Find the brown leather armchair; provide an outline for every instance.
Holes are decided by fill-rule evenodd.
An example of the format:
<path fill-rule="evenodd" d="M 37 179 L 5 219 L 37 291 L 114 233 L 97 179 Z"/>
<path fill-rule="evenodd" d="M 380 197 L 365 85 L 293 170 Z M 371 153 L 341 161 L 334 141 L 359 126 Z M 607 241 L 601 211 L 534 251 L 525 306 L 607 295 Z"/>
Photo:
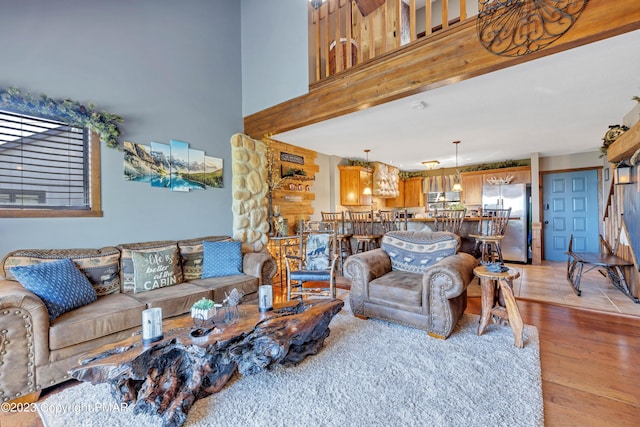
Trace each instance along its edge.
<path fill-rule="evenodd" d="M 473 270 L 477 265 L 476 259 L 469 254 L 458 252 L 460 245 L 460 237 L 450 232 L 397 231 L 386 233 L 383 238 L 381 248 L 350 256 L 345 263 L 345 275 L 351 279 L 350 304 L 355 316 L 361 318 L 376 318 L 426 330 L 430 336 L 445 339 L 450 335 L 466 307 L 467 287 L 473 278 Z"/>

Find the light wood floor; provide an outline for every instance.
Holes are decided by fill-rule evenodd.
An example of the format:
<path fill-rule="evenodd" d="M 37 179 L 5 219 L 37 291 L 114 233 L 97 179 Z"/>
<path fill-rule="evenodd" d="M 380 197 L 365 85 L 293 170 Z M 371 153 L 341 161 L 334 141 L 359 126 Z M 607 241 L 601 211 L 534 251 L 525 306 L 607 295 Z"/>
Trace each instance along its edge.
<path fill-rule="evenodd" d="M 546 426 L 616 427 L 637 426 L 640 416 L 640 304 L 634 304 L 595 270 L 584 276 L 582 283 L 583 296 L 577 298 L 565 280 L 565 263 L 545 262 L 544 266 L 510 265 L 521 270 L 521 277 L 513 284 L 524 323 L 535 325 L 539 330 Z M 0 414 L 0 427 L 42 427 L 39 417 L 35 413 Z M 470 295 L 467 312 L 479 314 L 480 310 L 479 290 L 472 284 L 469 290 Z M 348 287 L 348 280 L 341 278 L 340 287 Z M 282 298 L 282 294 L 276 286 L 276 298 Z M 60 387 L 74 386 L 72 382 Z M 491 389 L 482 392 L 491 394 Z M 43 393 L 42 401 L 48 393 Z"/>

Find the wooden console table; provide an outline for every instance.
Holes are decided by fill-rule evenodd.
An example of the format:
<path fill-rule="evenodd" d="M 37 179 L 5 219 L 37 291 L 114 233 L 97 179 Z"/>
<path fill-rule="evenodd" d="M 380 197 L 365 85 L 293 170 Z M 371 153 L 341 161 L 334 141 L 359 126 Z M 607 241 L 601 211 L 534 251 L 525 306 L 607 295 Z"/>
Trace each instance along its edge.
<path fill-rule="evenodd" d="M 298 363 L 309 355 L 318 354 L 330 332 L 328 326 L 333 317 L 340 311 L 344 304 L 343 300 L 335 299 L 308 303 L 290 302 L 276 305 L 272 311 L 260 313 L 256 305 L 241 305 L 241 316 L 234 323 L 217 325 L 208 329 L 198 329 L 199 336 L 193 336 L 194 324 L 189 314 L 163 322 L 164 338 L 156 343 L 143 345 L 139 334 L 119 342 L 101 347 L 82 356 L 78 367 L 69 371 L 72 377 L 82 381 L 89 381 L 93 384 L 107 382 L 111 384 L 112 392 L 122 403 L 135 404 L 134 413 L 160 414 L 163 426 L 180 427 L 186 420 L 187 414 L 195 400 L 220 391 L 237 370 L 240 374 L 252 374 L 269 369 L 277 364 L 289 365 Z"/>
<path fill-rule="evenodd" d="M 510 269 L 505 272 L 491 272 L 484 266 L 479 266 L 474 269 L 474 275 L 479 278 L 482 289 L 481 303 L 482 303 L 480 323 L 478 329 L 478 335 L 482 335 L 485 331 L 492 317 L 494 316 L 503 322 L 507 322 L 511 328 L 514 336 L 514 343 L 516 347 L 523 348 L 523 322 L 513 293 L 512 284 L 512 280 L 517 278 L 521 275 L 516 269 Z"/>

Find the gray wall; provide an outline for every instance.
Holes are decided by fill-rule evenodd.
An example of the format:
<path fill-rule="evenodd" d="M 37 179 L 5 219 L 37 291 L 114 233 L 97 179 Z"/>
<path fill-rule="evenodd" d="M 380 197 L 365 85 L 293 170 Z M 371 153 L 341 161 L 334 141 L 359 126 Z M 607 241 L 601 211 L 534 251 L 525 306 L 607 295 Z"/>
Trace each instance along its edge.
<path fill-rule="evenodd" d="M 598 167 L 602 167 L 603 163 L 603 160 L 599 151 L 594 151 L 590 152 L 578 153 L 575 154 L 549 157 L 540 157 L 540 171 L 557 171 L 582 168 Z"/>
<path fill-rule="evenodd" d="M 249 115 L 308 92 L 308 0 L 242 0 L 242 60 L 243 116 Z"/>
<path fill-rule="evenodd" d="M 242 130 L 240 23 L 241 6 L 238 0 L 111 0 L 107 1 L 47 0 L 0 0 L 0 87 L 14 86 L 38 94 L 43 93 L 54 98 L 70 98 L 85 103 L 94 102 L 97 108 L 121 115 L 124 119 L 123 139 L 144 144 L 154 141 L 168 143 L 170 139 L 186 141 L 194 148 L 224 159 L 224 188 L 182 193 L 151 187 L 147 184 L 128 182 L 123 180 L 123 152 L 106 148 L 102 143 L 102 202 L 104 218 L 0 219 L 0 257 L 12 249 L 88 247 L 149 240 L 186 238 L 212 234 L 232 234 L 230 136 Z"/>
<path fill-rule="evenodd" d="M 321 220 L 321 212 L 332 212 L 336 210 L 336 188 L 337 190 L 337 203 L 339 203 L 339 183 L 340 177 L 338 172 L 337 165 L 341 158 L 320 153 L 319 152 L 315 162 L 319 167 L 319 171 L 315 176 L 315 180 L 313 183 L 312 190 L 315 194 L 315 198 L 312 203 L 314 213 L 311 217 L 312 220 Z"/>

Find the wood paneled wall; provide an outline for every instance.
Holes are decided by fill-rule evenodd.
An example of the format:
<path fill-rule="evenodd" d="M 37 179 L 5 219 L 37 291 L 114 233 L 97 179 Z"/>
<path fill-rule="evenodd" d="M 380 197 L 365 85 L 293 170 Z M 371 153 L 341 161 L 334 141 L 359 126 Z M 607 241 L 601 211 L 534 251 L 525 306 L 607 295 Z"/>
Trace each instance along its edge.
<path fill-rule="evenodd" d="M 313 188 L 315 180 L 315 174 L 319 171 L 319 167 L 315 162 L 317 152 L 288 144 L 279 141 L 269 140 L 270 147 L 273 151 L 274 165 L 278 173 L 286 174 L 289 169 L 296 169 L 303 170 L 306 175 L 283 179 L 278 188 L 273 191 L 273 205 L 280 208 L 281 216 L 288 221 L 289 234 L 295 234 L 295 225 L 302 219 L 308 220 L 314 212 L 312 205 L 315 195 Z M 304 165 L 281 159 L 282 153 L 286 153 L 283 157 L 287 158 L 287 154 L 302 157 Z"/>

